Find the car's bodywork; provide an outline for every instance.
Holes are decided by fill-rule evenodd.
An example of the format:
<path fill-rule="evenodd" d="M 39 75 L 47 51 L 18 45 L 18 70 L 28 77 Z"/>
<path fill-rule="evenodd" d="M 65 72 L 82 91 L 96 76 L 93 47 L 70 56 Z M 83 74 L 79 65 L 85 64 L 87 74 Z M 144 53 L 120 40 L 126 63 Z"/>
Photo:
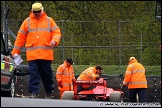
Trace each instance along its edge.
<path fill-rule="evenodd" d="M 115 90 L 112 88 L 108 88 L 107 85 L 107 80 L 104 78 L 100 78 L 99 80 L 93 81 L 74 81 L 74 91 L 65 91 L 63 94 L 62 99 L 77 100 L 84 100 L 99 101 L 103 101 L 118 102 L 122 102 L 123 100 L 124 94 L 125 93 L 119 90 Z M 77 92 L 77 86 L 80 85 L 86 85 L 97 86 L 91 90 L 87 90 L 81 91 L 78 93 Z"/>

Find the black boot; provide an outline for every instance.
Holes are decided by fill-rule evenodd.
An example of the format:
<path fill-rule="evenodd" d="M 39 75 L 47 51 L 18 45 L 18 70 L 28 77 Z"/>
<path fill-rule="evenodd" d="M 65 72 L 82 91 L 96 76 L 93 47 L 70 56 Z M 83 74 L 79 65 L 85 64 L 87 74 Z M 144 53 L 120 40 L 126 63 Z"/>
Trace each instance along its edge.
<path fill-rule="evenodd" d="M 32 94 L 28 97 L 31 98 L 38 98 L 38 95 L 34 94 Z"/>

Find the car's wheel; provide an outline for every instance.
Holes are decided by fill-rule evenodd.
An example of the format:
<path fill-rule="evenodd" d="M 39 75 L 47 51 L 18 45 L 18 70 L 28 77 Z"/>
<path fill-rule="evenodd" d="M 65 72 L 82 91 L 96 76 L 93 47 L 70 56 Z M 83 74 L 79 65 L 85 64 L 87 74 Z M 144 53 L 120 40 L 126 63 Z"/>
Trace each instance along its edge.
<path fill-rule="evenodd" d="M 64 91 L 63 95 L 62 96 L 62 100 L 74 100 L 74 91 Z"/>
<path fill-rule="evenodd" d="M 109 101 L 112 102 L 123 102 L 123 96 L 121 92 L 119 91 L 115 91 L 111 93 L 110 92 Z"/>
<path fill-rule="evenodd" d="M 10 90 L 6 92 L 6 95 L 9 97 L 14 97 L 15 95 L 15 79 L 13 77 L 11 80 L 10 86 Z"/>

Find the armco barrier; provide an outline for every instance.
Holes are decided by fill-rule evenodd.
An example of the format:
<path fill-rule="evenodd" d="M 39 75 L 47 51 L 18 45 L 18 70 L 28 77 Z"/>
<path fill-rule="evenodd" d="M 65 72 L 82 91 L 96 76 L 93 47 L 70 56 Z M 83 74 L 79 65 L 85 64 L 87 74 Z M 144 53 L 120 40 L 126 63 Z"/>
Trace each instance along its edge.
<path fill-rule="evenodd" d="M 147 102 L 161 102 L 161 76 L 147 76 L 148 85 L 147 96 Z M 16 93 L 16 94 L 26 96 L 30 95 L 29 94 L 27 90 L 28 90 L 28 84 L 29 76 L 27 75 L 23 76 L 17 76 Z M 123 81 L 124 76 L 115 76 L 102 75 L 100 76 L 104 78 L 108 78 L 107 81 L 107 87 L 115 89 L 115 90 L 120 89 L 121 86 Z M 54 89 L 53 93 L 54 99 L 59 99 L 59 91 L 57 87 L 57 83 L 54 75 Z M 42 82 L 40 85 L 39 98 L 45 98 L 45 91 L 43 87 Z M 126 102 L 130 101 L 128 99 L 128 91 L 127 87 L 125 87 L 121 89 L 124 93 L 124 101 Z M 77 78 L 78 76 L 79 75 L 74 76 Z"/>

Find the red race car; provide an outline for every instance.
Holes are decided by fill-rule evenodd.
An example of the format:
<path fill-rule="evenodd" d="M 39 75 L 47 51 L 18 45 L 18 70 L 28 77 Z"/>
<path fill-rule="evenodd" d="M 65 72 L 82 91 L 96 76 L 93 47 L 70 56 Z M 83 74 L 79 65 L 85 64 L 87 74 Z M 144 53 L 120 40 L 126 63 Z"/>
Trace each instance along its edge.
<path fill-rule="evenodd" d="M 62 99 L 65 100 L 84 100 L 97 101 L 101 101 L 118 102 L 123 102 L 124 94 L 125 93 L 120 90 L 115 90 L 112 88 L 107 88 L 107 78 L 100 78 L 99 80 L 91 81 L 86 81 L 78 80 L 80 81 L 75 80 L 74 83 L 74 91 L 65 91 L 63 94 Z M 94 86 L 96 87 L 91 90 L 86 90 L 80 91 L 78 94 L 77 91 L 77 86 L 79 85 L 89 85 Z"/>

